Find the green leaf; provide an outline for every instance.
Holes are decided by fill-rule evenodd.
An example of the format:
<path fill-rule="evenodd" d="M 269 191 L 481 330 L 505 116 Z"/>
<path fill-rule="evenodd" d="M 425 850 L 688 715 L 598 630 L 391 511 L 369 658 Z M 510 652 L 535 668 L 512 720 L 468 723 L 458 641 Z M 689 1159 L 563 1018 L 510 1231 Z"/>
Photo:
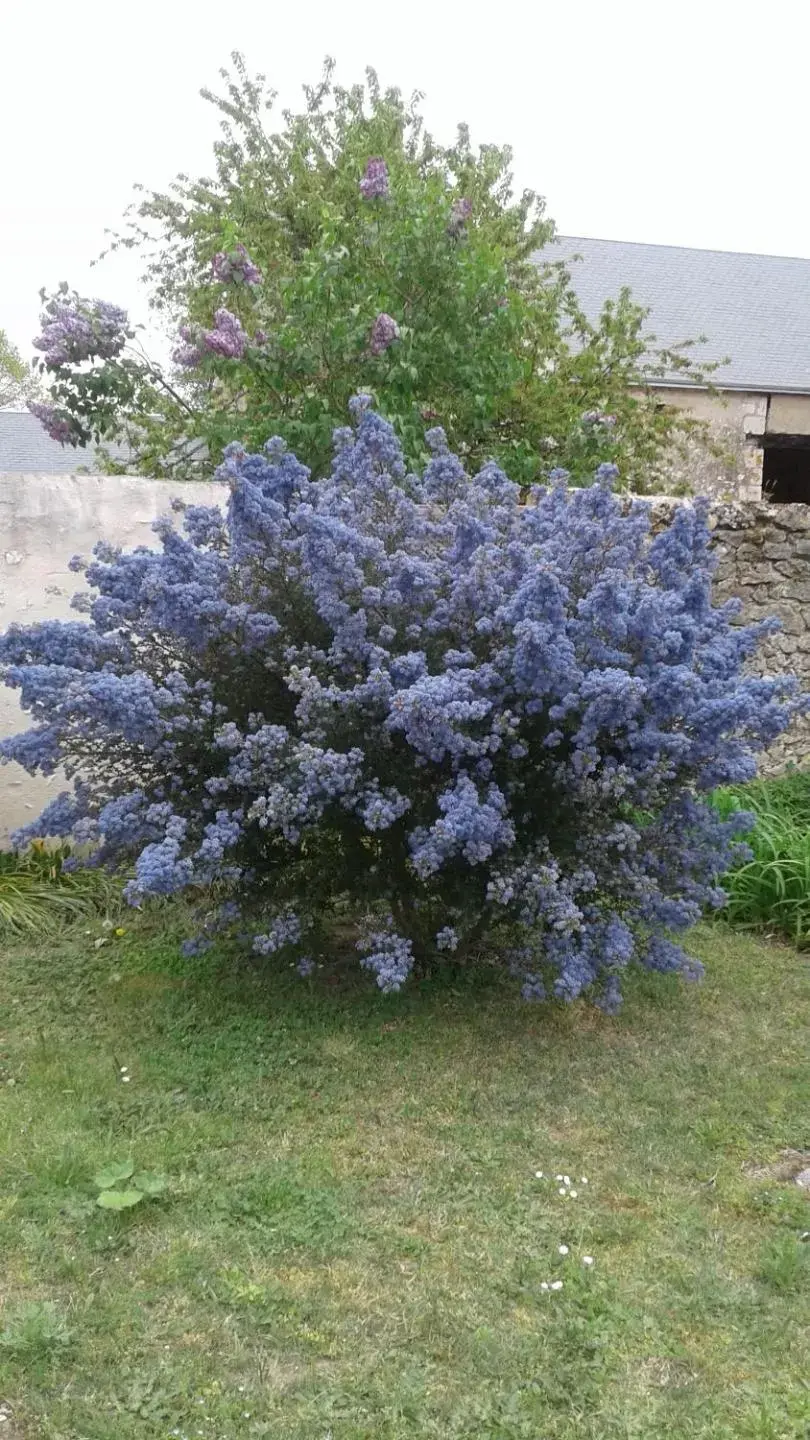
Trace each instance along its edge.
<path fill-rule="evenodd" d="M 105 1190 L 114 1188 L 120 1181 L 129 1179 L 133 1175 L 134 1169 L 134 1162 L 130 1161 L 114 1162 L 102 1169 L 94 1178 L 94 1183 L 100 1189 Z"/>
<path fill-rule="evenodd" d="M 143 1191 L 131 1189 L 121 1191 L 108 1189 L 101 1192 L 97 1199 L 97 1205 L 102 1208 L 119 1211 L 139 1204 L 145 1197 Z"/>
<path fill-rule="evenodd" d="M 167 1183 L 165 1177 L 159 1174 L 150 1172 L 139 1172 L 134 1175 L 132 1182 L 133 1186 L 148 1196 L 155 1196 L 161 1194 L 166 1188 Z"/>

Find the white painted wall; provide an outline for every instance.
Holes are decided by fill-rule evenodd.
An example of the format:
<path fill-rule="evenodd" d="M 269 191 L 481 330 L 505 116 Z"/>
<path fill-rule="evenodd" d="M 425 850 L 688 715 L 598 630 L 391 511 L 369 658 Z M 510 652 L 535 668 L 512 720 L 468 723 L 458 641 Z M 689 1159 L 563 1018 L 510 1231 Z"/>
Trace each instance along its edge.
<path fill-rule="evenodd" d="M 157 517 L 170 513 L 170 502 L 177 494 L 189 503 L 224 505 L 227 489 L 219 483 L 153 481 L 142 477 L 81 475 L 0 474 L 0 632 L 13 622 L 27 623 L 46 618 L 83 618 L 70 608 L 70 599 L 82 586 L 82 578 L 67 569 L 69 558 L 77 553 L 89 558 L 94 543 L 99 539 L 128 548 L 156 543 L 150 526 Z M 34 817 L 64 783 L 63 777 L 32 778 L 15 764 L 0 766 L 0 847 L 7 842 L 10 831 Z M 0 684 L 0 737 L 28 727 L 28 717 L 21 712 L 16 694 Z"/>

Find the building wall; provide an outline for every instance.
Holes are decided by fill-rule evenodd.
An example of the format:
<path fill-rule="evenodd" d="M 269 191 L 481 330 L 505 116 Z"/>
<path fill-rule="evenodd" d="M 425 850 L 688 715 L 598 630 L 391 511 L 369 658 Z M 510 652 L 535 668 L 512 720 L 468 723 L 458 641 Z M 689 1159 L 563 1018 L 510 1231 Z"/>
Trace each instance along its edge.
<path fill-rule="evenodd" d="M 156 517 L 170 513 L 171 498 L 179 492 L 189 503 L 224 504 L 225 487 L 215 483 L 184 483 L 180 485 L 138 477 L 78 475 L 0 474 L 0 631 L 14 621 L 26 623 L 48 618 L 78 618 L 69 601 L 80 587 L 80 577 L 67 569 L 67 562 L 76 552 L 89 558 L 94 543 L 100 537 L 127 548 L 154 542 L 151 526 Z M 34 817 L 48 799 L 65 786 L 62 776 L 34 780 L 15 764 L 0 767 L 0 846 L 6 842 L 10 831 Z M 0 735 L 6 736 L 27 727 L 27 718 L 21 713 L 16 693 L 0 685 Z"/>
<path fill-rule="evenodd" d="M 656 479 L 661 492 L 704 494 L 720 499 L 759 500 L 762 496 L 763 445 L 776 436 L 810 437 L 810 395 L 796 395 L 730 391 L 715 394 L 687 387 L 662 387 L 655 390 L 662 403 L 684 412 L 707 427 L 675 445 L 658 468 Z"/>
<path fill-rule="evenodd" d="M 674 445 L 658 469 L 655 477 L 662 492 L 704 494 L 721 499 L 760 500 L 762 493 L 762 457 L 761 438 L 766 434 L 769 406 L 768 395 L 744 392 L 711 393 L 685 387 L 662 387 L 655 390 L 662 403 L 681 411 L 706 427 Z"/>
<path fill-rule="evenodd" d="M 68 603 L 78 587 L 76 577 L 66 566 L 74 553 L 88 555 L 99 536 L 125 547 L 152 542 L 152 520 L 169 512 L 170 499 L 180 490 L 185 501 L 224 505 L 225 487 L 213 483 L 176 485 L 132 477 L 0 476 L 0 630 L 12 623 L 76 616 Z M 717 501 L 711 512 L 718 558 L 717 595 L 720 600 L 736 594 L 743 598 L 745 618 L 755 619 L 776 613 L 784 628 L 764 644 L 759 663 L 766 673 L 795 672 L 810 692 L 810 506 Z M 15 765 L 0 767 L 0 846 L 7 842 L 10 831 L 32 818 L 64 783 L 60 777 L 33 779 Z M 810 721 L 798 723 L 769 758 L 767 768 L 810 761 Z M 12 734 L 28 725 L 13 692 L 0 686 L 0 735 Z M 667 499 L 653 501 L 655 524 L 664 524 L 678 502 Z"/>

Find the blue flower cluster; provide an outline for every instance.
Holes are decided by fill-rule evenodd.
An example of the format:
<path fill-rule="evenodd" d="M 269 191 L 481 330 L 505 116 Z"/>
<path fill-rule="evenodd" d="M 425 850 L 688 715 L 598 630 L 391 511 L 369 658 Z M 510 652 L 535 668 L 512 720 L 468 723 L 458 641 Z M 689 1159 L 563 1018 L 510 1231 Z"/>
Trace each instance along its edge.
<path fill-rule="evenodd" d="M 414 963 L 413 944 L 410 939 L 400 936 L 394 927 L 393 917 L 389 915 L 380 929 L 367 931 L 357 943 L 357 949 L 360 954 L 362 966 L 373 972 L 380 988 L 386 993 L 398 991 L 409 976 Z"/>
<path fill-rule="evenodd" d="M 215 886 L 216 928 L 245 936 L 259 955 L 286 953 L 305 974 L 348 925 L 361 960 L 385 991 L 399 988 L 414 967 L 489 944 L 505 957 L 528 998 L 590 996 L 613 1011 L 627 965 L 696 974 L 676 940 L 706 907 L 722 903 L 721 878 L 738 851 L 746 817 L 722 820 L 706 801 L 715 785 L 749 779 L 758 753 L 783 731 L 804 701 L 792 680 L 758 677 L 748 665 L 765 627 L 740 625 L 736 604 L 713 605 L 710 537 L 705 505 L 682 506 L 668 530 L 653 536 L 645 503 L 623 505 L 612 495 L 613 466 L 602 466 L 591 489 L 567 489 L 564 474 L 526 498 L 492 462 L 470 477 L 438 429 L 427 434 L 431 457 L 421 475 L 408 474 L 393 429 L 359 395 L 352 403 L 352 424 L 336 432 L 332 473 L 316 479 L 274 438 L 259 455 L 231 445 L 219 473 L 231 489 L 227 513 L 196 506 L 182 510 L 182 530 L 159 521 L 156 546 L 123 553 L 101 542 L 85 571 L 84 620 L 13 626 L 0 640 L 0 668 L 32 717 L 32 728 L 0 744 L 0 756 L 47 774 L 62 765 L 76 784 L 18 838 L 50 832 L 75 840 L 94 864 L 131 866 L 130 901 Z"/>

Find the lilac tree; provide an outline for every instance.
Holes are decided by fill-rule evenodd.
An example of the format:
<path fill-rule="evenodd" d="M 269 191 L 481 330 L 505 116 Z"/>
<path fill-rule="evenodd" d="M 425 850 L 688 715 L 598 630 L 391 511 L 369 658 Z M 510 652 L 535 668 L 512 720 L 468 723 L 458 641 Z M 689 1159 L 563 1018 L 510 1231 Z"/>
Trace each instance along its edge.
<path fill-rule="evenodd" d="M 330 463 L 332 429 L 343 423 L 350 395 L 367 390 L 393 425 L 411 467 L 423 465 L 425 423 L 441 423 L 452 447 L 473 471 L 492 456 L 526 487 L 545 478 L 551 466 L 566 464 L 575 483 L 588 483 L 599 461 L 618 460 L 627 487 L 662 486 L 652 467 L 674 438 L 697 423 L 661 403 L 649 381 L 679 373 L 698 378 L 685 349 L 664 352 L 646 332 L 645 313 L 625 292 L 616 295 L 595 324 L 588 320 L 550 242 L 555 231 L 535 193 L 513 194 L 509 150 L 488 144 L 474 149 L 464 125 L 451 145 L 440 145 L 425 133 L 417 95 L 409 102 L 368 72 L 366 85 L 346 90 L 334 84 L 330 65 L 318 85 L 306 88 L 306 106 L 272 126 L 267 119 L 275 96 L 234 56 L 235 74 L 224 73 L 226 95 L 206 94 L 223 120 L 210 178 L 179 177 L 166 194 L 142 192 L 128 225 L 113 243 L 141 250 L 153 319 L 164 322 L 171 363 L 152 362 L 133 341 L 117 348 L 119 311 L 61 293 L 48 301 L 43 336 L 53 412 L 44 417 L 51 433 L 79 445 L 113 439 L 128 443 L 128 466 L 141 473 L 185 478 L 202 473 L 235 440 L 254 450 L 276 433 L 319 475 Z"/>
<path fill-rule="evenodd" d="M 438 427 L 425 436 L 431 457 L 421 474 L 408 473 L 393 429 L 359 395 L 352 403 L 355 425 L 336 431 L 332 472 L 316 480 L 278 438 L 256 454 L 231 446 L 219 473 L 231 486 L 228 510 L 186 507 L 182 533 L 159 521 L 160 548 L 123 553 L 99 543 L 76 604 L 87 619 L 12 627 L 0 641 L 3 674 L 33 718 L 32 728 L 0 745 L 0 756 L 48 774 L 61 764 L 76 783 L 17 838 L 56 833 L 85 848 L 89 864 L 131 867 L 128 900 L 201 891 L 218 897 L 209 929 L 239 932 L 263 955 L 295 956 L 303 974 L 330 947 L 336 921 L 353 926 L 358 956 L 386 991 L 402 986 L 413 966 L 460 959 L 485 942 L 507 960 L 528 996 L 591 994 L 608 1009 L 619 1004 L 621 972 L 633 961 L 655 970 L 696 971 L 676 941 L 706 907 L 723 903 L 721 884 L 746 817 L 720 817 L 706 801 L 715 786 L 752 776 L 757 752 L 783 731 L 801 700 L 791 680 L 760 678 L 744 670 L 764 627 L 739 625 L 736 604 L 712 605 L 710 541 L 705 506 L 681 507 L 668 530 L 653 536 L 645 503 L 623 506 L 611 492 L 615 469 L 604 465 L 591 488 L 569 490 L 562 474 L 521 504 L 520 489 L 492 461 L 470 476 Z M 211 941 L 204 932 L 188 941 L 189 954 Z"/>

